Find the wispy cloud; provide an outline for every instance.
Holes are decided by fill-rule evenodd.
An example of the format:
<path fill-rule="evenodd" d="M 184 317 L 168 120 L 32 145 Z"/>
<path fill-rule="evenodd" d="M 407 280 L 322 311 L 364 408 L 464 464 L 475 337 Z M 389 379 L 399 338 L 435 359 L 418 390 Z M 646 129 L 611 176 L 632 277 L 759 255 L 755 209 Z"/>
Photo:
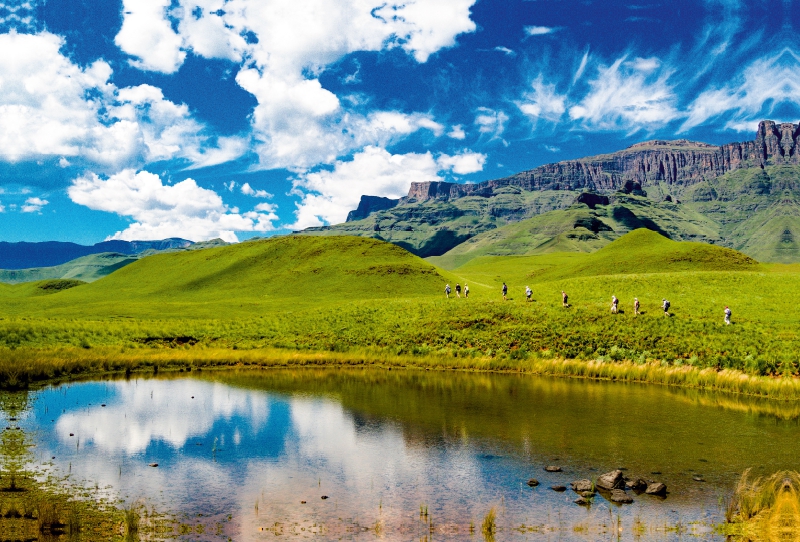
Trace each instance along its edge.
<path fill-rule="evenodd" d="M 560 30 L 560 27 L 534 26 L 525 26 L 524 31 L 527 36 L 538 36 L 550 34 L 554 33 Z"/>

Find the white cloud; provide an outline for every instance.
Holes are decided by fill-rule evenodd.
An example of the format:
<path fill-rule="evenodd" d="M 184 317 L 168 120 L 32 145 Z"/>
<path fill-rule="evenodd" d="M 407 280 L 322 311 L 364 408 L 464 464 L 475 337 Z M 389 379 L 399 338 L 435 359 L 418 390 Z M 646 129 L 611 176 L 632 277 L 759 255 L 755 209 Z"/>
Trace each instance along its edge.
<path fill-rule="evenodd" d="M 688 117 L 680 129 L 684 131 L 704 123 L 710 119 L 726 113 L 730 115 L 726 128 L 752 132 L 763 114 L 765 106 L 769 106 L 770 112 L 780 105 L 788 103 L 800 106 L 800 57 L 793 51 L 787 49 L 774 56 L 760 59 L 751 63 L 738 75 L 730 79 L 728 84 L 702 92 L 688 107 Z"/>
<path fill-rule="evenodd" d="M 510 56 L 516 55 L 514 51 L 506 47 L 502 46 L 498 46 L 493 49 L 494 51 L 503 53 Z"/>
<path fill-rule="evenodd" d="M 241 213 L 226 206 L 216 192 L 198 186 L 193 179 L 187 179 L 173 185 L 164 184 L 158 176 L 148 172 L 129 169 L 114 175 L 105 180 L 94 174 L 76 179 L 68 189 L 68 194 L 73 202 L 97 210 L 112 212 L 124 217 L 130 217 L 133 221 L 125 230 L 117 232 L 111 239 L 144 240 L 181 237 L 196 241 L 220 238 L 229 242 L 237 242 L 236 231 L 270 231 L 278 218 L 273 207 L 268 210 Z"/>
<path fill-rule="evenodd" d="M 486 155 L 479 153 L 464 151 L 462 153 L 451 156 L 447 155 L 442 155 L 436 160 L 441 170 L 450 170 L 457 175 L 464 175 L 478 172 L 483 170 L 486 160 Z"/>
<path fill-rule="evenodd" d="M 238 138 L 214 138 L 209 135 L 205 126 L 193 118 L 187 107 L 165 99 L 159 88 L 147 85 L 119 89 L 109 81 L 113 71 L 105 61 L 97 61 L 84 69 L 59 52 L 65 42 L 59 37 L 45 32 L 37 34 L 17 34 L 12 32 L 0 35 L 0 117 L 0 157 L 11 162 L 33 159 L 44 156 L 59 156 L 59 166 L 66 167 L 72 164 L 71 158 L 80 158 L 102 168 L 116 169 L 155 160 L 182 158 L 196 165 L 211 165 L 232 159 L 245 151 L 246 142 Z"/>
<path fill-rule="evenodd" d="M 182 38 L 172 29 L 170 21 L 167 17 L 167 12 L 171 4 L 171 0 L 123 0 L 123 22 L 119 32 L 115 38 L 115 43 L 125 52 L 137 58 L 130 63 L 139 69 L 171 73 L 177 71 L 187 55 L 182 49 Z"/>
<path fill-rule="evenodd" d="M 1 201 L 0 204 L 0 213 L 4 213 L 5 211 L 5 207 L 2 203 Z"/>
<path fill-rule="evenodd" d="M 479 128 L 479 133 L 491 134 L 492 138 L 500 138 L 505 130 L 505 126 L 509 118 L 505 112 L 484 107 L 479 108 L 474 122 Z"/>
<path fill-rule="evenodd" d="M 669 81 L 671 72 L 663 67 L 658 59 L 636 59 L 628 62 L 626 57 L 622 57 L 610 66 L 601 66 L 598 70 L 597 77 L 589 82 L 590 89 L 587 95 L 576 105 L 569 108 L 569 115 L 571 119 L 579 121 L 587 128 L 607 130 L 618 129 L 635 131 L 644 128 L 651 128 L 662 125 L 679 118 L 681 114 L 676 108 L 677 97 Z"/>
<path fill-rule="evenodd" d="M 264 190 L 256 190 L 251 187 L 249 183 L 244 183 L 241 187 L 241 192 L 242 194 L 259 198 L 271 198 L 274 196 L 268 192 Z"/>
<path fill-rule="evenodd" d="M 525 26 L 524 30 L 527 36 L 537 36 L 550 34 L 555 32 L 560 29 L 556 27 L 536 26 Z"/>
<path fill-rule="evenodd" d="M 300 170 L 322 163 L 331 163 L 338 157 L 368 145 L 385 145 L 394 139 L 420 129 L 432 129 L 435 123 L 426 115 L 391 112 L 370 114 L 346 109 L 335 94 L 322 87 L 317 77 L 328 65 L 355 51 L 378 51 L 389 48 L 402 48 L 418 62 L 426 62 L 431 54 L 454 45 L 458 34 L 475 31 L 476 25 L 470 18 L 470 9 L 476 0 L 417 0 L 413 2 L 374 0 L 271 0 L 175 0 L 178 6 L 169 11 L 170 0 L 147 0 L 142 7 L 125 11 L 123 29 L 116 39 L 121 49 L 135 57 L 141 67 L 173 73 L 184 59 L 178 52 L 187 51 L 209 58 L 226 58 L 243 62 L 235 80 L 244 89 L 257 98 L 258 104 L 251 117 L 261 165 L 268 168 L 285 167 Z M 153 30 L 150 38 L 135 31 L 143 26 Z M 379 115 L 391 115 L 395 123 L 384 124 Z M 252 33 L 258 39 L 245 41 L 241 36 Z M 172 29 L 174 20 L 178 22 L 176 34 Z M 125 4 L 138 4 L 136 0 L 125 0 Z M 152 47 L 153 42 L 164 46 Z"/>
<path fill-rule="evenodd" d="M 412 182 L 438 181 L 442 179 L 439 172 L 450 171 L 459 175 L 480 171 L 485 161 L 485 155 L 467 152 L 454 156 L 442 155 L 435 159 L 431 153 L 394 155 L 381 148 L 369 146 L 348 161 L 337 161 L 333 168 L 300 175 L 294 182 L 294 192 L 303 197 L 296 212 L 296 222 L 290 228 L 297 229 L 343 222 L 349 211 L 356 208 L 363 194 L 393 198 L 406 196 Z"/>
<path fill-rule="evenodd" d="M 466 138 L 466 134 L 462 126 L 463 125 L 454 125 L 451 129 L 447 134 L 447 136 L 453 139 L 459 140 L 463 140 Z"/>
<path fill-rule="evenodd" d="M 557 121 L 566 112 L 566 102 L 567 96 L 558 93 L 554 84 L 544 84 L 542 76 L 539 77 L 531 83 L 531 91 L 523 95 L 523 100 L 517 103 L 519 109 L 526 115 L 534 120 L 541 118 L 552 121 Z"/>
<path fill-rule="evenodd" d="M 25 204 L 21 207 L 21 211 L 25 213 L 31 213 L 40 212 L 43 207 L 48 205 L 49 201 L 36 197 L 26 198 Z"/>

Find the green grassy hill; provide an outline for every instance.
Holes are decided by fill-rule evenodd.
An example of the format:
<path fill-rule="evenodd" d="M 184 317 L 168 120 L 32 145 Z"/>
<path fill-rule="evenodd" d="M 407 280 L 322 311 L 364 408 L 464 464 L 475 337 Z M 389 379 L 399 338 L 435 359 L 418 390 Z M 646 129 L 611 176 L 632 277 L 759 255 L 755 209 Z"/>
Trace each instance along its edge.
<path fill-rule="evenodd" d="M 583 204 L 575 204 L 564 210 L 557 210 L 482 233 L 460 244 L 442 256 L 429 258 L 432 263 L 447 269 L 456 268 L 474 258 L 484 256 L 519 256 L 560 252 L 593 252 L 634 229 L 645 228 L 660 232 L 676 240 L 700 240 L 708 242 L 720 242 L 713 223 L 701 215 L 681 205 L 669 202 L 656 203 L 639 196 L 618 194 L 610 198 L 609 205 L 598 205 L 593 208 Z"/>
<path fill-rule="evenodd" d="M 117 270 L 137 260 L 139 256 L 133 256 L 116 253 L 100 253 L 81 257 L 61 265 L 52 267 L 35 268 L 15 270 L 0 270 L 0 282 L 14 284 L 25 282 L 53 279 L 74 279 L 86 282 L 91 282 L 108 275 Z"/>
<path fill-rule="evenodd" d="M 451 274 L 437 270 L 434 266 L 394 245 L 370 239 L 351 237 L 296 237 L 292 236 L 249 242 L 212 249 L 158 254 L 143 258 L 98 281 L 29 303 L 24 302 L 23 292 L 37 292 L 34 284 L 0 285 L 0 294 L 20 301 L 8 305 L 8 312 L 20 314 L 29 313 L 55 315 L 105 315 L 112 314 L 156 316 L 170 314 L 212 317 L 229 315 L 244 310 L 290 310 L 356 300 L 423 296 L 441 292 L 446 281 L 456 280 Z"/>

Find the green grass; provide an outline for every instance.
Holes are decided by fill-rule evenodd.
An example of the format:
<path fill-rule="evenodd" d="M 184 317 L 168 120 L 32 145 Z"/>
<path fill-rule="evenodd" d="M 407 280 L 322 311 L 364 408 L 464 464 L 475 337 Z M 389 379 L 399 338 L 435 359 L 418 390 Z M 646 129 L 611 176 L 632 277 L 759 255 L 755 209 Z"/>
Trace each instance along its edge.
<path fill-rule="evenodd" d="M 799 397 L 792 377 L 789 389 L 778 376 L 798 375 L 800 274 L 796 267 L 761 264 L 729 249 L 700 244 L 674 242 L 647 231 L 635 231 L 591 255 L 557 253 L 533 257 L 479 258 L 452 272 L 443 271 L 393 245 L 356 237 L 287 237 L 220 248 L 147 257 L 99 281 L 50 294 L 37 283 L 0 286 L 0 379 L 22 382 L 89 371 L 136 369 L 144 366 L 194 363 L 270 363 L 269 358 L 298 364 L 319 355 L 322 363 L 382 363 L 464 369 L 501 370 L 687 384 L 786 398 Z M 466 282 L 471 286 L 470 299 L 444 299 L 444 283 Z M 673 318 L 665 318 L 659 308 L 663 296 L 671 299 Z M 612 294 L 621 298 L 621 315 L 608 314 Z M 723 325 L 724 306 L 732 306 L 734 326 Z M 634 318 L 632 308 L 634 295 L 641 300 L 643 315 Z M 499 286 L 504 279 L 510 288 L 509 301 L 503 303 Z M 560 290 L 569 292 L 571 308 L 562 309 Z M 524 302 L 524 286 L 532 286 L 534 303 Z"/>

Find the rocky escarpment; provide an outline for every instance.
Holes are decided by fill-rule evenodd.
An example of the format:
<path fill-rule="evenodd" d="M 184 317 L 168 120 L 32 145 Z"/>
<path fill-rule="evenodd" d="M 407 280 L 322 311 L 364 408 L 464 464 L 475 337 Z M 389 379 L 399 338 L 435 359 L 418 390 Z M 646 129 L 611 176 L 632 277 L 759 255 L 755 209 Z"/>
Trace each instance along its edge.
<path fill-rule="evenodd" d="M 608 192 L 622 190 L 627 183 L 633 182 L 645 187 L 665 183 L 671 191 L 679 193 L 686 187 L 743 168 L 762 168 L 768 165 L 789 164 L 800 164 L 800 126 L 792 123 L 778 124 L 772 121 L 761 121 L 755 140 L 718 146 L 684 140 L 670 141 L 650 141 L 634 145 L 620 152 L 546 165 L 505 178 L 474 184 L 462 184 L 443 182 L 430 182 L 412 183 L 408 195 L 400 200 L 400 205 L 431 200 L 448 201 L 467 196 L 492 197 L 500 187 L 514 186 L 527 191 L 560 190 Z"/>
<path fill-rule="evenodd" d="M 356 210 L 350 211 L 345 222 L 350 222 L 366 218 L 372 213 L 393 208 L 397 206 L 400 200 L 375 196 L 363 195 Z"/>

